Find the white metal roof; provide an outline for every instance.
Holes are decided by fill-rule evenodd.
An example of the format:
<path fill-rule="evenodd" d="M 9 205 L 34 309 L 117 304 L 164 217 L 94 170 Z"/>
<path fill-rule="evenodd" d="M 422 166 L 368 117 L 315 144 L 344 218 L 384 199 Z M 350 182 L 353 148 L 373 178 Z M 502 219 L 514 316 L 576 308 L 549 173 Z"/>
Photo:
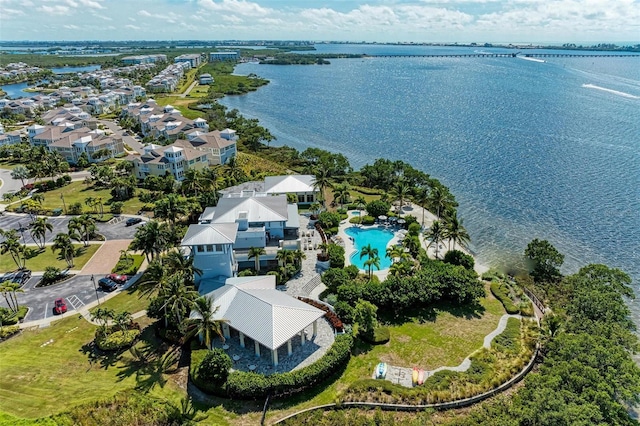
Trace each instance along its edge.
<path fill-rule="evenodd" d="M 182 246 L 190 246 L 212 244 L 234 244 L 237 234 L 238 224 L 234 222 L 235 223 L 213 224 L 198 224 L 190 225 L 181 243 Z"/>
<path fill-rule="evenodd" d="M 268 275 L 264 276 L 228 278 L 224 286 L 206 294 L 207 297 L 213 297 L 215 306 L 219 306 L 218 310 L 214 315 L 214 319 L 225 319 L 231 327 L 272 350 L 279 347 L 295 336 L 306 327 L 324 315 L 323 311 L 301 301 L 275 289 L 275 276 Z"/>
<path fill-rule="evenodd" d="M 281 194 L 288 193 L 313 192 L 316 190 L 313 185 L 315 178 L 313 175 L 286 175 L 284 176 L 273 176 L 265 177 L 265 185 L 264 183 L 265 192 Z"/>
<path fill-rule="evenodd" d="M 206 208 L 199 220 L 206 221 L 210 220 L 215 223 L 226 223 L 235 222 L 240 212 L 247 212 L 247 217 L 249 222 L 270 222 L 287 221 L 288 217 L 288 212 L 286 196 L 253 197 L 240 197 L 236 198 L 228 197 L 221 198 L 215 208 Z"/>

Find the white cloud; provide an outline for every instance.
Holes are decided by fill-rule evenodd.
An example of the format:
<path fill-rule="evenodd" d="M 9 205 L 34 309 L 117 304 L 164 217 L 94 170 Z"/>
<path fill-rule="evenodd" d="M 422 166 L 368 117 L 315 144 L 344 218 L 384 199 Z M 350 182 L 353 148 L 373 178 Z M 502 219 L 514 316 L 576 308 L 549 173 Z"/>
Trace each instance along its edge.
<path fill-rule="evenodd" d="M 18 16 L 25 15 L 25 13 L 21 10 L 15 9 L 3 8 L 2 10 L 2 14 L 5 16 Z"/>
<path fill-rule="evenodd" d="M 126 27 L 124 28 L 135 30 L 141 30 L 141 27 L 129 24 L 124 26 Z"/>
<path fill-rule="evenodd" d="M 110 17 L 102 14 L 96 13 L 92 13 L 92 17 L 93 16 L 100 19 L 107 21 L 111 21 L 114 19 Z"/>
<path fill-rule="evenodd" d="M 48 14 L 57 15 L 64 15 L 68 14 L 70 10 L 68 6 L 59 5 L 51 6 L 43 5 L 37 9 Z"/>
<path fill-rule="evenodd" d="M 261 6 L 257 3 L 243 0 L 222 0 L 218 1 L 208 0 L 198 0 L 198 5 L 205 9 L 217 12 L 228 12 L 246 16 L 265 16 L 271 13 L 273 9 L 266 8 Z"/>
<path fill-rule="evenodd" d="M 80 29 L 80 27 L 72 24 L 67 24 L 63 26 L 63 27 L 67 29 L 76 30 Z"/>
<path fill-rule="evenodd" d="M 69 6 L 74 8 L 78 6 L 78 3 L 73 0 L 65 0 L 65 3 Z"/>
<path fill-rule="evenodd" d="M 86 7 L 97 9 L 105 9 L 105 7 L 97 1 L 91 0 L 78 0 L 80 4 L 81 4 Z"/>

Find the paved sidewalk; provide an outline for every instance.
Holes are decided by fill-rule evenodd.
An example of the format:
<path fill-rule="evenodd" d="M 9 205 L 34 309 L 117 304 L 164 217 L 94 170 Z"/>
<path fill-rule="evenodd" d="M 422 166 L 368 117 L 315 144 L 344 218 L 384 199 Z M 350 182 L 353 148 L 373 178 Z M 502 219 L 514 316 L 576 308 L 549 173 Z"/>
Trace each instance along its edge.
<path fill-rule="evenodd" d="M 87 275 L 89 274 L 100 275 L 111 273 L 112 268 L 117 264 L 122 250 L 126 250 L 131 242 L 129 239 L 123 240 L 106 240 L 82 269 L 82 274 Z"/>

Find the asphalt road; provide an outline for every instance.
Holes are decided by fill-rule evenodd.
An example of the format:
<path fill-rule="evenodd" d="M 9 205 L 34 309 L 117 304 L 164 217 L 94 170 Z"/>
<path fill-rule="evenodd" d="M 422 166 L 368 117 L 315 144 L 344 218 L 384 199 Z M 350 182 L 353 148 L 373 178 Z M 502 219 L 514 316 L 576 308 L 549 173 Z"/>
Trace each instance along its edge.
<path fill-rule="evenodd" d="M 102 300 L 107 293 L 98 288 L 97 295 L 91 280 L 91 275 L 77 275 L 63 282 L 46 287 L 36 288 L 35 286 L 40 280 L 41 276 L 34 276 L 23 286 L 24 293 L 17 293 L 19 305 L 26 305 L 30 308 L 28 313 L 24 320 L 25 322 L 49 318 L 54 316 L 53 311 L 54 300 L 61 297 L 65 299 L 69 311 L 77 310 L 85 305 L 95 301 L 97 296 Z M 0 306 L 7 307 L 6 302 L 3 297 L 0 301 Z M 98 281 L 102 276 L 95 276 L 96 286 Z"/>
<path fill-rule="evenodd" d="M 0 229 L 5 230 L 15 229 L 20 234 L 20 243 L 30 244 L 35 243 L 31 235 L 29 227 L 31 220 L 30 216 L 26 214 L 20 214 L 4 213 L 0 218 Z M 99 233 L 105 236 L 106 240 L 121 239 L 132 239 L 137 228 L 146 222 L 144 222 L 131 226 L 126 226 L 124 221 L 115 224 L 101 223 L 96 224 Z M 51 243 L 58 233 L 67 233 L 70 217 L 61 216 L 59 217 L 48 217 L 48 221 L 53 225 L 53 232 L 47 232 L 45 243 Z M 0 237 L 0 241 L 4 240 Z"/>

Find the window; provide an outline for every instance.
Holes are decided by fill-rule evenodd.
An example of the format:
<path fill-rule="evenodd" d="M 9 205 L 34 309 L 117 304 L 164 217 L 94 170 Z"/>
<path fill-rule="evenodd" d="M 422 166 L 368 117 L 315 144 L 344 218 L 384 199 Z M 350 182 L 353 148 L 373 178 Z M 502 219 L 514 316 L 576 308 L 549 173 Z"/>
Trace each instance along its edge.
<path fill-rule="evenodd" d="M 298 203 L 304 203 L 305 201 L 305 196 L 303 195 L 298 195 L 297 200 L 298 198 Z"/>
<path fill-rule="evenodd" d="M 205 246 L 199 245 L 195 247 L 197 248 L 197 252 L 204 252 L 204 247 Z"/>
<path fill-rule="evenodd" d="M 215 251 L 217 252 L 221 252 L 225 251 L 223 249 L 223 245 L 221 244 L 216 244 L 215 247 Z"/>
<path fill-rule="evenodd" d="M 206 251 L 209 252 L 213 252 L 214 250 L 213 248 L 215 247 L 212 245 L 207 245 L 206 247 Z"/>
<path fill-rule="evenodd" d="M 309 203 L 313 203 L 314 201 L 314 196 L 315 195 L 311 194 L 306 196 L 306 201 Z"/>

